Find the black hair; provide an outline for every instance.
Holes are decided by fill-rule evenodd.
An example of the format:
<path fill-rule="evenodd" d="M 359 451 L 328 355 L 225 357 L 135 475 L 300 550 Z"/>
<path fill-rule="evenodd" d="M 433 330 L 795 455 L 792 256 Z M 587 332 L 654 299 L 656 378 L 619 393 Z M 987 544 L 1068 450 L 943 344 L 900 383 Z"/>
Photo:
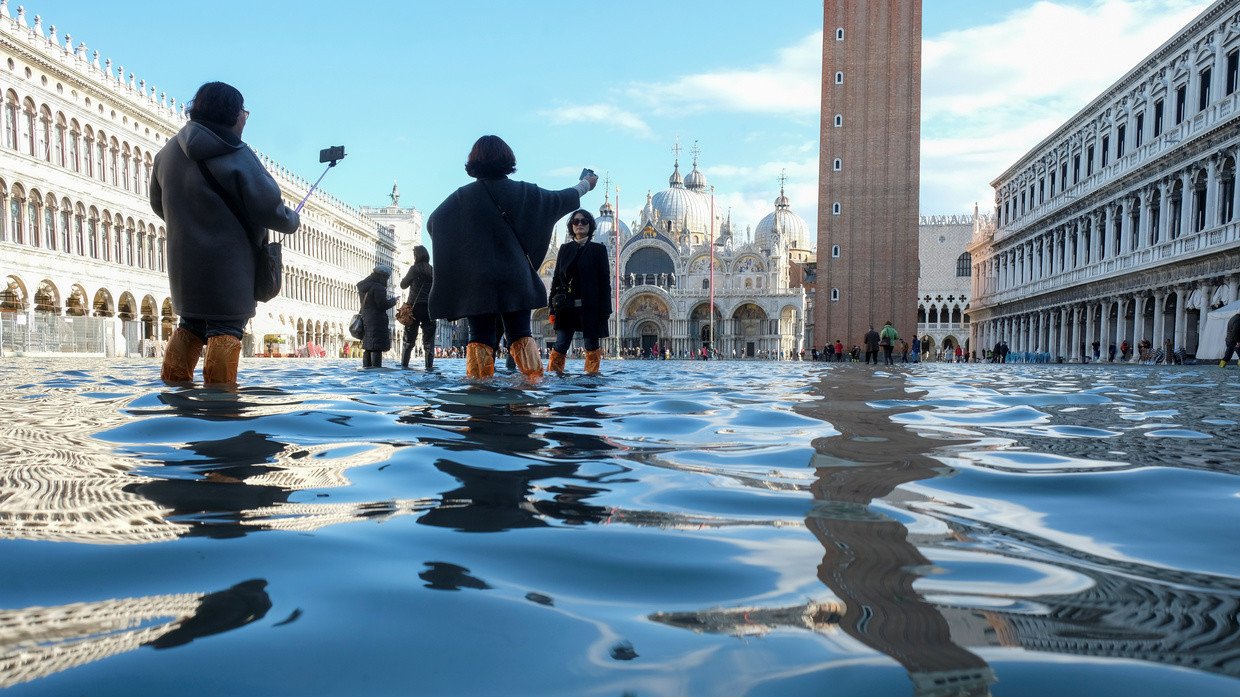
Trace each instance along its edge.
<path fill-rule="evenodd" d="M 197 121 L 207 121 L 229 127 L 235 126 L 244 107 L 244 99 L 240 91 L 227 83 L 215 81 L 202 84 L 189 104 L 189 114 L 191 119 Z"/>
<path fill-rule="evenodd" d="M 567 220 L 567 228 L 570 239 L 576 239 L 573 235 L 573 227 L 572 223 L 573 219 L 580 215 L 586 218 L 589 222 L 588 230 L 589 228 L 588 240 L 592 240 L 597 227 L 596 221 L 594 217 L 588 210 L 583 209 L 579 209 L 571 213 Z"/>
<path fill-rule="evenodd" d="M 466 172 L 472 177 L 480 179 L 493 179 L 503 177 L 516 171 L 516 162 L 515 155 L 509 145 L 499 137 L 494 135 L 484 135 L 476 141 L 468 157 L 465 167 Z"/>

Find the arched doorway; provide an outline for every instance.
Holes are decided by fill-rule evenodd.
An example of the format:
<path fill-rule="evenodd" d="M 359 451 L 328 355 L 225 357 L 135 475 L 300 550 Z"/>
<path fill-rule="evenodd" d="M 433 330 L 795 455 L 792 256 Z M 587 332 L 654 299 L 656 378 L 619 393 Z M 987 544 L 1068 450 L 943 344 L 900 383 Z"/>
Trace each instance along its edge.
<path fill-rule="evenodd" d="M 768 317 L 764 309 L 753 303 L 745 303 L 738 307 L 733 314 L 736 341 L 741 355 L 750 358 L 757 356 L 769 347 L 764 346 L 763 338 L 767 334 L 766 327 Z"/>
<path fill-rule="evenodd" d="M 640 343 L 641 357 L 657 357 L 653 351 L 654 347 L 658 345 L 661 352 L 663 347 L 660 341 L 660 329 L 657 323 L 653 321 L 642 321 L 636 328 L 635 333 Z"/>

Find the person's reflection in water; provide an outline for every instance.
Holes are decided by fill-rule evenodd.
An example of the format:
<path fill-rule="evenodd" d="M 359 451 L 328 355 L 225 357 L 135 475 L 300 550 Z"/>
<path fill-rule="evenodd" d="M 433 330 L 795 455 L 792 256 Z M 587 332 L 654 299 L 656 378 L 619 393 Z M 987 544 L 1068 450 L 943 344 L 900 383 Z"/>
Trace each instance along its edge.
<path fill-rule="evenodd" d="M 895 659 L 908 671 L 916 695 L 947 695 L 973 697 L 988 695 L 996 677 L 982 658 L 953 642 L 944 615 L 914 590 L 915 570 L 932 564 L 909 539 L 905 526 L 869 508 L 870 503 L 890 494 L 901 484 L 938 476 L 940 465 L 923 454 L 937 446 L 889 420 L 891 412 L 879 412 L 866 404 L 882 397 L 857 374 L 832 374 L 829 392 L 825 383 L 820 389 L 826 399 L 801 406 L 798 410 L 831 423 L 841 434 L 813 443 L 827 465 L 816 468 L 817 480 L 811 487 L 816 501 L 805 523 L 825 549 L 818 576 L 843 602 L 846 610 L 838 625 L 852 638 Z"/>
<path fill-rule="evenodd" d="M 187 644 L 196 639 L 239 628 L 264 617 L 272 605 L 270 598 L 266 591 L 267 581 L 259 579 L 253 579 L 235 585 L 228 589 L 203 596 L 194 614 L 180 622 L 177 627 L 145 644 L 157 649 L 165 649 Z"/>
<path fill-rule="evenodd" d="M 578 477 L 576 464 L 531 465 L 522 470 L 508 471 L 477 467 L 441 459 L 435 463 L 436 468 L 458 480 L 462 486 L 441 494 L 441 503 L 417 520 L 421 524 L 470 532 L 497 532 L 510 529 L 548 526 L 547 517 L 573 524 L 599 522 L 607 518 L 607 509 L 585 503 L 585 499 L 600 493 L 603 489 L 568 484 L 542 489 L 554 495 L 550 500 L 534 498 L 532 482 L 544 479 Z"/>
<path fill-rule="evenodd" d="M 484 581 L 470 574 L 469 569 L 452 563 L 432 561 L 433 562 L 424 562 L 428 569 L 418 574 L 420 578 L 426 582 L 425 587 L 436 590 L 456 591 L 466 589 L 488 590 L 492 587 Z"/>
<path fill-rule="evenodd" d="M 245 511 L 267 507 L 288 501 L 290 490 L 279 486 L 247 484 L 245 480 L 280 469 L 267 464 L 268 460 L 285 450 L 286 445 L 254 431 L 246 431 L 228 438 L 188 443 L 185 449 L 195 456 L 181 461 L 167 460 L 168 466 L 180 473 L 191 472 L 200 478 L 168 478 L 127 485 L 125 491 L 143 496 L 161 506 L 172 510 L 171 516 L 198 514 L 210 515 L 210 520 L 200 518 L 194 522 L 192 533 L 215 537 L 236 537 L 258 528 L 238 524 Z"/>

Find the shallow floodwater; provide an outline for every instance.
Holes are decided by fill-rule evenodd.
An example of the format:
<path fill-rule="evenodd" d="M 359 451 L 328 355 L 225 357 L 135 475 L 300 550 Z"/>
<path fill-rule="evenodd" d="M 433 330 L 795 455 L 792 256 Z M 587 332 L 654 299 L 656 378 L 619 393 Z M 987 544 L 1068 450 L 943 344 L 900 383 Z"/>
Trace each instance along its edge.
<path fill-rule="evenodd" d="M 1234 695 L 1240 692 L 1240 436 L 1240 370 L 1205 366 L 912 365 L 880 371 L 854 364 L 605 360 L 603 377 L 551 377 L 532 389 L 501 370 L 490 386 L 466 382 L 461 360 L 440 361 L 437 372 L 361 369 L 345 361 L 243 361 L 239 392 L 165 387 L 152 362 L 8 358 L 0 362 L 0 684 L 6 695 L 773 695 Z"/>

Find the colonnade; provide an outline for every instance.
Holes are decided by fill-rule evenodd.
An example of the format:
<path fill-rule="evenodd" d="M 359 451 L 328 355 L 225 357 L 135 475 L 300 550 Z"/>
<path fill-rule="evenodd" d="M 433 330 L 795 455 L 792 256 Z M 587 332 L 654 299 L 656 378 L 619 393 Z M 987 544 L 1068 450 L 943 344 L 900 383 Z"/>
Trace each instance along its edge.
<path fill-rule="evenodd" d="M 979 348 L 991 348 L 1000 341 L 1006 341 L 1011 352 L 1049 353 L 1053 360 L 1080 362 L 1092 354 L 1092 343 L 1098 341 L 1100 355 L 1106 360 L 1111 344 L 1118 349 L 1126 341 L 1132 352 L 1131 360 L 1137 360 L 1135 346 L 1145 338 L 1157 350 L 1169 339 L 1173 349 L 1182 349 L 1189 355 L 1196 354 L 1209 310 L 1240 298 L 1240 273 L 1233 273 L 1224 277 L 1152 288 L 1084 301 L 1050 305 L 1039 309 L 1011 314 L 974 323 Z"/>

